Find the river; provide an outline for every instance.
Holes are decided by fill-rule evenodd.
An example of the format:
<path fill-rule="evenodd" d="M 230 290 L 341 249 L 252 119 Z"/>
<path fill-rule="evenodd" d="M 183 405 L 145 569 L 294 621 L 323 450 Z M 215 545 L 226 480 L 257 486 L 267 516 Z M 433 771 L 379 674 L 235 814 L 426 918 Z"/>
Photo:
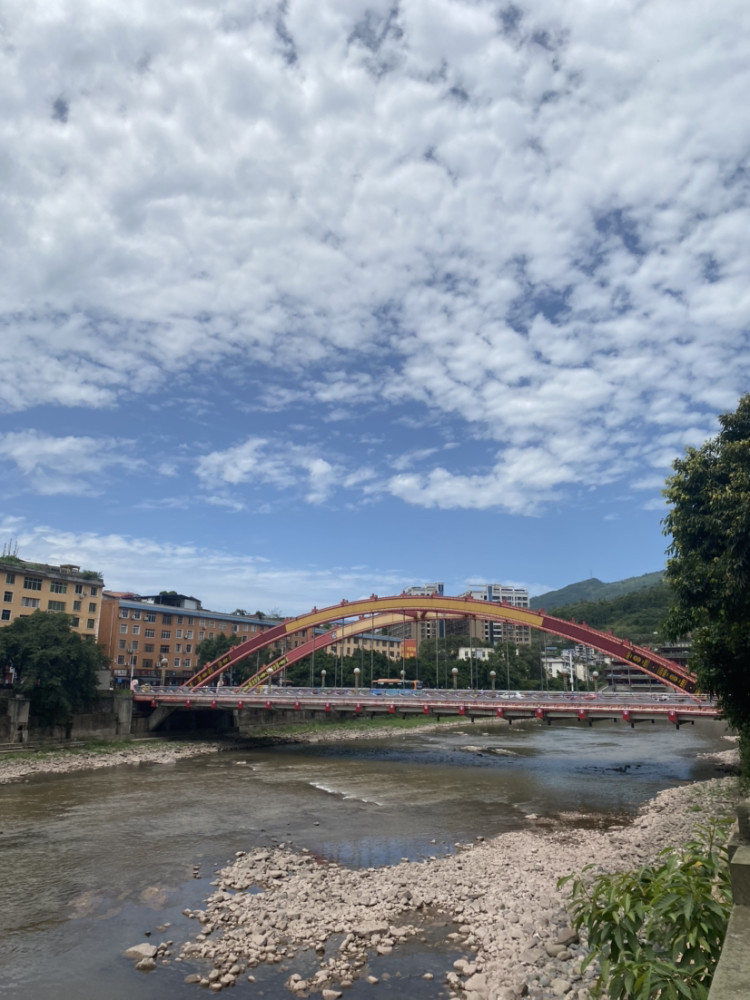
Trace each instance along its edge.
<path fill-rule="evenodd" d="M 200 907 L 216 870 L 241 849 L 285 843 L 350 866 L 378 866 L 454 850 L 454 844 L 519 828 L 545 817 L 552 821 L 585 813 L 589 822 L 619 821 L 662 788 L 717 775 L 715 765 L 697 755 L 727 748 L 722 724 L 708 720 L 677 730 L 663 723 L 636 728 L 604 723 L 596 727 L 468 724 L 464 728 L 313 745 L 298 744 L 196 757 L 175 764 L 112 768 L 0 785 L 0 845 L 3 873 L 0 891 L 0 995 L 20 1000 L 49 1000 L 70 996 L 80 1000 L 181 1000 L 201 994 L 182 980 L 193 968 L 181 961 L 147 974 L 136 972 L 122 950 L 145 939 L 174 941 L 174 953 L 197 929 L 181 910 Z M 426 998 L 440 995 L 439 975 L 451 958 L 439 936 L 427 939 L 380 960 L 380 996 Z M 258 982 L 237 984 L 236 995 L 288 1000 L 284 967 L 254 969 Z M 435 982 L 409 981 L 410 970 L 434 967 Z M 358 982 L 346 993 L 348 1000 L 372 995 L 373 987 Z"/>

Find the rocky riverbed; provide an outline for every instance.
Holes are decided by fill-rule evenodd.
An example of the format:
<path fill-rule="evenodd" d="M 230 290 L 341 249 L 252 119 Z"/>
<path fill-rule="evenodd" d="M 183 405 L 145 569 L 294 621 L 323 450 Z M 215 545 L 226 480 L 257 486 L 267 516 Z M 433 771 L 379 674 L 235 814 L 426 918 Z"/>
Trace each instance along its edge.
<path fill-rule="evenodd" d="M 19 757 L 0 758 L 0 784 L 27 779 L 32 776 L 42 774 L 64 774 L 82 770 L 89 770 L 126 765 L 155 764 L 169 764 L 184 758 L 200 755 L 217 753 L 221 746 L 216 743 L 165 743 L 156 741 L 124 744 L 114 748 L 50 751 L 40 751 Z"/>
<path fill-rule="evenodd" d="M 569 925 L 564 896 L 555 886 L 559 877 L 595 861 L 601 871 L 615 871 L 652 861 L 664 846 L 684 843 L 707 818 L 732 813 L 736 801 L 737 779 L 722 778 L 664 791 L 645 805 L 631 823 L 601 830 L 539 824 L 528 830 L 457 845 L 453 854 L 388 867 L 354 870 L 312 856 L 307 850 L 281 844 L 277 848 L 241 852 L 219 872 L 204 909 L 184 912 L 199 924 L 194 937 L 183 946 L 179 960 L 195 963 L 199 970 L 186 979 L 218 993 L 244 977 L 251 980 L 259 963 L 283 963 L 292 970 L 296 959 L 307 973 L 291 971 L 286 982 L 291 996 L 321 995 L 324 1000 L 335 1000 L 358 977 L 378 984 L 367 968 L 369 956 L 386 954 L 437 923 L 447 942 L 465 953 L 447 970 L 439 987 L 467 1000 L 510 1000 L 515 997 L 589 999 L 596 966 L 580 971 L 586 951 Z M 155 968 L 168 949 L 155 944 L 140 969 Z M 316 971 L 309 973 L 310 952 L 317 956 Z"/>

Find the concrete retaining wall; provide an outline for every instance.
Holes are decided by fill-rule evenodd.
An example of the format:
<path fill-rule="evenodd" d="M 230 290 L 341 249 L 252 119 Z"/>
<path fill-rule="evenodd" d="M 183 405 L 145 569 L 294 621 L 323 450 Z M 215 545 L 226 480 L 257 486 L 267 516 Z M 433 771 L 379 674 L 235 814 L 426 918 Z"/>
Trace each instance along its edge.
<path fill-rule="evenodd" d="M 734 904 L 720 960 L 713 978 L 708 1000 L 746 1000 L 750 995 L 750 800 L 745 800 L 738 809 L 738 830 L 729 843 L 730 872 Z"/>
<path fill-rule="evenodd" d="M 51 726 L 42 725 L 29 713 L 29 700 L 20 696 L 11 696 L 0 701 L 0 742 L 22 743 L 69 740 L 103 740 L 121 738 L 130 735 L 133 701 L 130 694 L 103 693 L 99 696 L 94 711 L 74 715 L 68 724 Z"/>

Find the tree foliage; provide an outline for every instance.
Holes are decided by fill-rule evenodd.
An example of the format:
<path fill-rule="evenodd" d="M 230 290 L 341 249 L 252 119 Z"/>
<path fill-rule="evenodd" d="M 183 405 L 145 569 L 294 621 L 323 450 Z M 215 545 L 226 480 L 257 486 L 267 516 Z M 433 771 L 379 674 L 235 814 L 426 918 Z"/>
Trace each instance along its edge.
<path fill-rule="evenodd" d="M 575 930 L 586 930 L 589 953 L 583 968 L 596 958 L 601 971 L 596 984 L 598 994 L 605 992 L 613 1000 L 650 1000 L 654 997 L 694 1000 L 705 1000 L 721 951 L 732 903 L 726 842 L 730 820 L 721 820 L 699 828 L 697 838 L 680 849 L 667 848 L 660 853 L 658 863 L 622 873 L 587 876 L 593 865 L 586 866 L 581 876 L 570 875 L 558 881 L 558 889 L 570 882 L 572 889 L 570 907 Z"/>
<path fill-rule="evenodd" d="M 688 448 L 684 458 L 676 460 L 664 493 L 671 508 L 663 522 L 665 533 L 671 536 L 666 576 L 674 594 L 674 604 L 665 622 L 666 632 L 674 638 L 692 635 L 692 667 L 696 670 L 701 689 L 715 695 L 727 719 L 740 733 L 740 750 L 746 775 L 750 769 L 750 545 L 750 394 L 742 397 L 736 411 L 720 416 L 721 432 L 698 449 Z"/>
<path fill-rule="evenodd" d="M 68 720 L 72 714 L 90 708 L 96 697 L 96 671 L 109 668 L 109 662 L 102 649 L 91 640 L 84 638 L 72 629 L 69 615 L 36 611 L 30 615 L 18 617 L 8 626 L 0 630 L 0 661 L 15 667 L 18 689 L 30 698 L 32 713 L 49 724 Z"/>

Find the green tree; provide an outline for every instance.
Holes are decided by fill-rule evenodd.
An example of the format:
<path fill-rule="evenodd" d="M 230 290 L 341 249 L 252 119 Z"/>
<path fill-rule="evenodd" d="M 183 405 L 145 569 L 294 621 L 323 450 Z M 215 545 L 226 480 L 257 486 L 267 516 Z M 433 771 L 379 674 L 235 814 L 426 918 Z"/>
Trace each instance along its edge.
<path fill-rule="evenodd" d="M 692 635 L 691 667 L 696 671 L 701 689 L 716 696 L 724 715 L 739 734 L 742 771 L 750 776 L 750 556 L 750 394 L 742 397 L 736 411 L 720 416 L 721 432 L 698 449 L 688 448 L 685 457 L 674 462 L 674 474 L 667 480 L 664 494 L 671 508 L 663 522 L 665 534 L 670 535 L 666 578 L 674 593 L 674 601 L 663 628 L 672 639 Z"/>
<path fill-rule="evenodd" d="M 101 648 L 91 640 L 83 637 L 72 629 L 69 615 L 36 611 L 30 615 L 18 617 L 8 626 L 0 630 L 0 661 L 15 667 L 18 688 L 31 699 L 31 712 L 45 723 L 56 723 L 67 721 L 73 713 L 89 709 L 96 697 L 96 670 L 109 669 L 109 661 Z"/>
<path fill-rule="evenodd" d="M 205 639 L 198 643 L 196 647 L 196 651 L 198 658 L 198 666 L 201 667 L 216 660 L 242 641 L 240 636 L 236 634 L 228 635 L 220 633 L 211 639 Z"/>

